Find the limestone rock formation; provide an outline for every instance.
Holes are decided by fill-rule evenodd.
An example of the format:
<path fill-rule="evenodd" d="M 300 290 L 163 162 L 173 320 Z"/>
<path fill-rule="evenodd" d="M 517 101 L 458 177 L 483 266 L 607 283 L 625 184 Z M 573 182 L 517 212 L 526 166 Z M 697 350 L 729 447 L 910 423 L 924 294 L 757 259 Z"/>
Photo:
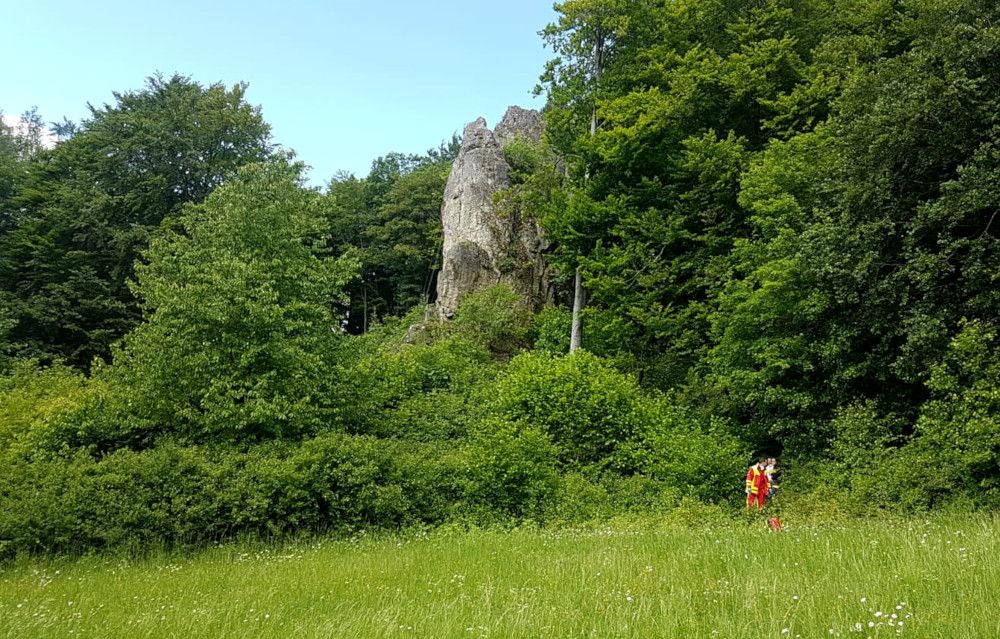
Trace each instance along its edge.
<path fill-rule="evenodd" d="M 501 121 L 494 130 L 494 137 L 501 147 L 505 146 L 510 142 L 520 137 L 535 144 L 540 141 L 543 130 L 543 120 L 540 112 L 510 105 Z"/>
<path fill-rule="evenodd" d="M 539 112 L 511 106 L 493 132 L 489 129 L 485 120 L 480 118 L 466 126 L 461 147 L 446 185 L 442 210 L 443 236 L 443 259 L 437 287 L 437 311 L 443 317 L 452 317 L 463 294 L 504 282 L 538 306 L 552 296 L 548 270 L 541 255 L 545 244 L 536 220 L 499 212 L 494 205 L 494 194 L 511 186 L 509 167 L 503 155 L 503 147 L 518 138 L 537 143 L 542 134 L 542 119 Z"/>

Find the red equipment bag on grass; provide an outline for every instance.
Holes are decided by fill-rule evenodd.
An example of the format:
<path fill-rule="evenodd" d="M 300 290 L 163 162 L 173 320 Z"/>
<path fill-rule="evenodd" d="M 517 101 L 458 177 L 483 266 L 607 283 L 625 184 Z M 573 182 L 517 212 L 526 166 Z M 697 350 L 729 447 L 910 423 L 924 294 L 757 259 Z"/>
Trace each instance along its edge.
<path fill-rule="evenodd" d="M 770 517 L 767 521 L 769 528 L 772 532 L 782 532 L 782 525 L 780 519 L 777 517 Z"/>

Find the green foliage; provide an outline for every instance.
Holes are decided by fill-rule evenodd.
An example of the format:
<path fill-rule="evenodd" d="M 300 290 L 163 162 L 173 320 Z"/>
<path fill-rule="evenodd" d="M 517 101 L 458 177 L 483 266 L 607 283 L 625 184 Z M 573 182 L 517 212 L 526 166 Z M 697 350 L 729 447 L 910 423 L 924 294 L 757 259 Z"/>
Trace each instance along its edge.
<path fill-rule="evenodd" d="M 556 245 L 555 255 L 585 256 L 581 263 L 592 306 L 609 309 L 630 337 L 620 349 L 650 360 L 659 371 L 651 378 L 663 387 L 679 387 L 711 347 L 711 319 L 718 287 L 728 276 L 727 257 L 736 241 L 749 235 L 745 212 L 736 204 L 740 178 L 752 150 L 759 148 L 761 123 L 769 114 L 764 104 L 795 85 L 807 46 L 793 37 L 780 37 L 783 29 L 798 34 L 813 17 L 810 3 L 799 3 L 794 12 L 771 7 L 757 11 L 747 4 L 710 12 L 696 2 L 662 7 L 646 2 L 565 2 L 556 7 L 563 15 L 545 32 L 562 58 L 552 62 L 545 77 L 550 103 L 547 119 L 551 138 L 563 156 L 576 159 L 576 171 L 589 178 L 567 198 L 567 205 L 553 207 L 542 222 Z M 581 107 L 595 108 L 599 126 L 591 137 Z M 605 46 L 599 77 L 593 62 L 595 48 L 602 40 Z"/>
<path fill-rule="evenodd" d="M 215 191 L 203 205 L 189 209 L 180 220 L 178 231 L 167 231 L 155 238 L 145 256 L 147 263 L 137 267 L 136 295 L 142 300 L 148 320 L 125 338 L 106 374 L 109 380 L 132 395 L 128 412 L 158 432 L 171 431 L 196 442 L 212 438 L 253 439 L 309 433 L 336 419 L 336 406 L 329 405 L 332 362 L 329 358 L 339 334 L 338 319 L 330 312 L 330 302 L 336 299 L 355 267 L 350 258 L 332 259 L 323 256 L 323 220 L 317 194 L 299 187 L 295 170 L 280 163 L 247 166 L 237 177 Z M 140 432 L 126 436 L 150 436 Z"/>
<path fill-rule="evenodd" d="M 636 337 L 634 324 L 607 309 L 596 307 L 583 309 L 582 317 L 587 330 L 583 336 L 583 348 L 594 354 L 606 359 L 622 370 L 628 370 L 634 367 L 635 360 L 630 351 L 629 346 Z M 568 353 L 571 314 L 568 309 L 557 307 L 546 307 L 536 315 L 532 327 L 532 335 L 534 339 L 534 349 L 555 355 Z"/>
<path fill-rule="evenodd" d="M 482 385 L 495 377 L 495 369 L 485 348 L 460 336 L 452 336 L 427 344 L 402 344 L 397 337 L 392 338 L 345 370 L 345 378 L 352 380 L 352 387 L 345 398 L 345 410 L 349 416 L 346 420 L 352 431 L 407 439 L 430 440 L 452 435 L 461 436 L 467 432 L 471 423 L 481 411 L 476 397 Z"/>
<path fill-rule="evenodd" d="M 680 493 L 703 501 L 730 502 L 742 496 L 742 475 L 751 456 L 744 443 L 729 433 L 726 425 L 718 420 L 700 421 L 690 410 L 659 399 L 648 410 L 650 417 L 637 439 L 633 455 L 635 466 L 650 477 L 665 482 Z"/>
<path fill-rule="evenodd" d="M 64 366 L 56 365 L 41 369 L 32 362 L 24 361 L 16 363 L 6 376 L 0 378 L 0 449 L 7 449 L 15 445 L 15 441 L 31 436 L 32 431 L 43 428 L 56 415 L 63 411 L 76 407 L 86 392 L 86 383 L 82 375 Z"/>
<path fill-rule="evenodd" d="M 154 543 L 197 544 L 241 533 L 273 535 L 306 530 L 353 530 L 372 527 L 392 528 L 408 523 L 440 521 L 450 515 L 455 503 L 464 503 L 470 490 L 465 479 L 470 463 L 464 454 L 437 447 L 391 447 L 377 439 L 329 433 L 296 444 L 272 443 L 243 449 L 220 446 L 183 446 L 167 440 L 146 451 L 119 450 L 96 460 L 82 451 L 51 460 L 5 459 L 0 471 L 0 558 L 22 551 L 61 552 L 130 545 L 143 548 Z"/>
<path fill-rule="evenodd" d="M 461 301 L 454 319 L 454 324 L 458 332 L 476 343 L 484 345 L 493 353 L 499 355 L 511 355 L 527 347 L 531 329 L 532 315 L 528 300 L 524 299 L 506 285 L 497 285 L 492 287 L 466 295 Z"/>
<path fill-rule="evenodd" d="M 568 353 L 569 347 L 571 323 L 572 319 L 570 311 L 563 308 L 550 306 L 541 310 L 535 317 L 533 326 L 534 350 L 556 355 Z"/>
<path fill-rule="evenodd" d="M 1000 503 L 1000 389 L 1000 345 L 997 340 L 997 330 L 982 322 L 974 321 L 965 324 L 960 332 L 952 341 L 942 361 L 933 367 L 927 384 L 933 395 L 922 407 L 913 439 L 903 451 L 902 462 L 910 472 L 905 474 L 910 494 L 909 501 L 934 506 L 961 496 L 975 504 L 992 507 Z M 912 472 L 919 468 L 934 468 L 933 473 Z"/>
<path fill-rule="evenodd" d="M 0 233 L 5 233 L 15 226 L 18 219 L 21 215 L 21 208 L 14 200 L 23 186 L 26 175 L 31 170 L 31 164 L 43 149 L 42 142 L 43 122 L 36 109 L 34 108 L 22 114 L 16 127 L 11 127 L 0 117 Z M 0 116 L 4 113 L 0 109 Z"/>
<path fill-rule="evenodd" d="M 819 487 L 815 492 L 821 495 L 824 489 L 837 491 L 836 507 L 852 512 L 870 512 L 882 509 L 924 510 L 920 504 L 923 499 L 905 490 L 904 485 L 911 482 L 905 475 L 912 475 L 912 469 L 903 468 L 899 447 L 902 440 L 899 422 L 886 415 L 872 402 L 841 409 L 832 421 L 831 426 L 835 435 L 830 447 L 831 457 L 829 463 L 808 470 L 817 475 Z M 816 512 L 821 510 L 814 505 Z"/>
<path fill-rule="evenodd" d="M 340 386 L 342 394 L 339 400 L 344 409 L 345 421 L 353 431 L 391 438 L 425 441 L 464 437 L 484 413 L 484 395 L 502 369 L 485 342 L 477 339 L 485 329 L 473 321 L 479 316 L 474 312 L 465 314 L 466 321 L 462 328 L 422 316 L 422 309 L 417 308 L 405 318 L 374 327 L 369 333 L 344 340 L 337 354 L 344 363 L 344 379 L 351 381 Z M 491 292 L 471 297 L 472 302 L 494 300 Z M 483 317 L 489 327 L 490 317 Z M 465 307 L 464 301 L 459 310 L 460 314 Z"/>
<path fill-rule="evenodd" d="M 16 323 L 9 334 L 10 348 L 18 355 L 48 360 L 59 358 L 76 367 L 88 367 L 95 356 L 107 357 L 111 344 L 140 322 L 139 310 L 127 286 L 134 262 L 160 221 L 178 214 L 186 202 L 199 202 L 246 163 L 265 160 L 271 153 L 268 127 L 257 109 L 244 102 L 244 84 L 229 89 L 219 84 L 204 87 L 186 77 L 155 77 L 140 91 L 114 94 L 116 104 L 91 108 L 90 118 L 83 121 L 78 132 L 49 151 L 38 153 L 9 203 L 19 211 L 15 227 L 0 237 L 0 286 Z"/>
<path fill-rule="evenodd" d="M 476 486 L 475 497 L 477 501 L 507 516 L 524 517 L 536 517 L 542 513 L 542 507 L 552 496 L 556 489 L 558 479 L 557 462 L 559 451 L 548 434 L 536 426 L 499 419 L 485 420 L 477 434 L 470 470 Z"/>
<path fill-rule="evenodd" d="M 9 317 L 8 305 L 2 292 L 0 292 L 0 374 L 4 373 L 11 365 L 11 359 L 6 353 L 8 350 L 7 336 L 9 332 L 16 324 L 16 320 Z"/>
<path fill-rule="evenodd" d="M 540 352 L 525 353 L 512 360 L 505 376 L 494 387 L 493 410 L 504 419 L 516 424 L 537 428 L 550 437 L 559 451 L 559 460 L 573 468 L 606 467 L 628 470 L 629 460 L 617 452 L 621 446 L 632 439 L 640 430 L 647 416 L 641 392 L 635 382 L 592 354 L 582 351 L 572 355 L 559 357 Z"/>
<path fill-rule="evenodd" d="M 713 367 L 744 418 L 759 424 L 800 451 L 808 451 L 831 437 L 823 424 L 838 407 L 875 398 L 883 409 L 915 419 L 926 394 L 925 380 L 964 317 L 993 320 L 998 301 L 984 275 L 997 267 L 996 243 L 989 230 L 996 199 L 985 188 L 985 180 L 996 178 L 992 116 L 996 109 L 996 69 L 981 58 L 997 48 L 995 36 L 966 22 L 983 13 L 971 4 L 946 17 L 931 3 L 914 8 L 913 20 L 900 18 L 898 28 L 907 41 L 905 52 L 859 69 L 831 103 L 829 119 L 813 131 L 770 146 L 744 179 L 741 203 L 752 211 L 760 238 L 739 248 L 737 275 L 726 291 L 716 322 L 721 337 Z"/>
<path fill-rule="evenodd" d="M 598 521 L 608 518 L 613 512 L 610 497 L 605 487 L 578 472 L 565 472 L 560 474 L 551 499 L 546 504 L 544 515 L 546 521 L 561 525 Z"/>
<path fill-rule="evenodd" d="M 693 1 L 676 3 L 567 2 L 558 4 L 559 20 L 544 32 L 558 55 L 542 77 L 548 95 L 547 138 L 570 163 L 578 188 L 562 188 L 543 218 L 556 261 L 565 269 L 579 255 L 591 307 L 609 313 L 645 385 L 683 390 L 682 397 L 697 398 L 707 412 L 729 416 L 757 447 L 781 447 L 804 458 L 822 455 L 836 436 L 832 420 L 845 407 L 872 404 L 900 436 L 912 429 L 929 394 L 925 381 L 958 330 L 961 317 L 992 323 L 998 311 L 992 274 L 998 270 L 994 223 L 996 168 L 997 67 L 988 62 L 997 53 L 996 8 L 974 2 L 858 3 L 785 2 L 716 4 Z M 588 111 L 596 109 L 598 127 L 591 136 Z M 621 358 L 594 343 L 588 349 Z"/>
<path fill-rule="evenodd" d="M 457 153 L 459 140 L 455 138 L 421 156 L 393 153 L 376 159 L 368 176 L 363 179 L 340 175 L 331 182 L 325 199 L 334 249 L 338 254 L 349 250 L 361 263 L 358 275 L 347 287 L 347 328 L 350 333 L 365 333 L 379 320 L 403 315 L 415 305 L 427 303 L 433 296 L 440 259 L 441 240 L 440 208 L 451 163 Z"/>
<path fill-rule="evenodd" d="M 680 504 L 682 491 L 669 482 L 639 474 L 624 476 L 610 473 L 594 479 L 577 472 L 565 472 L 560 475 L 557 488 L 551 499 L 546 503 L 544 518 L 547 523 L 558 525 L 575 524 L 606 521 L 610 518 L 635 516 L 658 519 L 672 512 Z"/>
<path fill-rule="evenodd" d="M 842 411 L 832 423 L 837 434 L 831 446 L 834 462 L 828 481 L 844 488 L 849 496 L 844 505 L 857 510 L 883 509 L 921 512 L 958 502 L 964 507 L 994 507 L 998 502 L 997 478 L 1000 466 L 1000 426 L 996 380 L 1000 378 L 997 356 L 996 331 L 978 321 L 965 323 L 940 362 L 934 366 L 927 384 L 932 396 L 923 405 L 913 433 L 904 433 L 904 425 L 871 403 Z M 860 465 L 866 472 L 856 472 Z"/>
<path fill-rule="evenodd" d="M 509 168 L 508 176 L 512 186 L 495 194 L 494 199 L 500 214 L 510 218 L 515 222 L 524 218 L 539 219 L 553 211 L 561 209 L 564 204 L 566 182 L 563 168 L 565 163 L 546 142 L 544 138 L 538 145 L 519 138 L 506 143 L 501 151 Z"/>
<path fill-rule="evenodd" d="M 470 432 L 481 411 L 475 400 L 475 394 L 460 384 L 455 384 L 455 388 L 433 388 L 429 390 L 422 390 L 400 397 L 388 407 L 384 404 L 379 411 L 365 417 L 358 430 L 382 437 L 419 441 L 453 441 L 462 439 Z"/>

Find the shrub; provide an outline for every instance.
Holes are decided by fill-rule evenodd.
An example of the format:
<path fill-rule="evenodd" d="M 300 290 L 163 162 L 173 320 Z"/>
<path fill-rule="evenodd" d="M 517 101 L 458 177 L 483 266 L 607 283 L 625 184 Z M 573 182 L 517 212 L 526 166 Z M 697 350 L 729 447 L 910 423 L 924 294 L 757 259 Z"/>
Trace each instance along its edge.
<path fill-rule="evenodd" d="M 997 389 L 1000 369 L 995 331 L 979 322 L 968 322 L 952 341 L 947 352 L 932 369 L 927 385 L 932 395 L 922 406 L 911 435 L 905 436 L 907 424 L 891 414 L 882 414 L 873 402 L 843 409 L 832 422 L 836 436 L 831 445 L 832 462 L 824 474 L 828 483 L 844 492 L 842 502 L 854 512 L 878 509 L 919 512 L 956 502 L 982 507 L 1000 506 L 1000 395 Z"/>
<path fill-rule="evenodd" d="M 472 389 L 450 390 L 435 389 L 427 392 L 416 394 L 401 400 L 394 409 L 382 411 L 372 420 L 368 432 L 379 437 L 391 437 L 416 441 L 427 441 L 458 440 L 465 437 L 474 423 L 480 410 L 479 404 L 470 396 Z"/>
<path fill-rule="evenodd" d="M 899 507 L 900 485 L 894 475 L 892 468 L 898 461 L 898 447 L 902 442 L 901 432 L 904 426 L 889 416 L 882 414 L 874 402 L 849 406 L 839 411 L 831 423 L 832 429 L 835 434 L 830 447 L 831 458 L 827 464 L 815 467 L 815 471 L 821 478 L 821 487 L 814 490 L 819 495 L 826 493 L 838 493 L 839 506 L 855 512 L 887 507 Z"/>
<path fill-rule="evenodd" d="M 523 517 L 536 517 L 541 514 L 543 505 L 553 495 L 557 484 L 556 450 L 546 433 L 535 427 L 495 418 L 482 424 L 470 452 L 474 494 L 479 504 L 508 516 Z"/>
<path fill-rule="evenodd" d="M 503 475 L 483 469 L 487 482 L 475 487 L 469 450 L 453 446 L 387 442 L 375 438 L 328 433 L 298 443 L 272 442 L 243 449 L 230 446 L 193 446 L 165 440 L 143 451 L 122 449 L 97 459 L 83 450 L 31 460 L 8 454 L 0 463 L 0 557 L 19 552 L 62 552 L 133 545 L 201 543 L 241 533 L 280 535 L 299 531 L 352 530 L 363 528 L 395 528 L 417 522 L 437 523 L 455 515 L 478 489 L 477 498 L 488 498 Z M 520 496 L 529 505 L 541 494 L 530 482 L 546 474 L 544 470 L 525 481 L 507 475 L 511 486 L 521 481 Z M 524 472 L 535 473 L 537 441 L 523 439 Z M 497 447 L 499 455 L 510 453 L 517 446 Z"/>
<path fill-rule="evenodd" d="M 743 478 L 746 462 L 750 457 L 750 453 L 739 439 L 730 434 L 721 420 L 696 418 L 688 408 L 677 406 L 663 399 L 649 400 L 644 427 L 637 437 L 631 451 L 634 465 L 654 478 L 666 482 L 683 494 L 706 501 L 730 501 L 743 496 Z"/>
<path fill-rule="evenodd" d="M 344 371 L 344 377 L 350 384 L 342 401 L 345 420 L 354 432 L 387 436 L 402 436 L 417 439 L 432 439 L 448 432 L 463 432 L 467 427 L 465 415 L 460 414 L 469 404 L 468 399 L 481 385 L 495 376 L 495 369 L 485 349 L 461 336 L 451 336 L 429 344 L 402 344 L 390 342 L 363 357 L 353 366 Z M 441 398 L 441 403 L 432 401 L 431 397 Z"/>
<path fill-rule="evenodd" d="M 52 409 L 42 416 L 11 445 L 10 453 L 28 458 L 56 455 L 68 450 L 86 449 L 91 454 L 108 454 L 123 447 L 144 448 L 150 445 L 157 430 L 150 420 L 136 415 L 130 409 L 133 401 L 127 389 L 114 386 L 99 376 L 88 379 L 74 392 L 62 395 Z"/>
<path fill-rule="evenodd" d="M 964 499 L 980 506 L 995 507 L 1000 505 L 1000 350 L 995 330 L 980 322 L 968 322 L 952 341 L 946 355 L 932 370 L 928 385 L 933 397 L 922 406 L 912 439 L 900 453 L 896 472 L 902 486 L 901 499 L 906 503 L 929 508 L 957 499 Z"/>
<path fill-rule="evenodd" d="M 532 320 L 530 304 L 507 285 L 497 285 L 486 289 L 468 294 L 462 298 L 454 319 L 456 330 L 478 344 L 485 345 L 493 354 L 508 356 L 528 347 Z"/>
<path fill-rule="evenodd" d="M 645 414 L 642 394 L 634 380 L 618 372 L 599 358 L 584 351 L 561 357 L 538 352 L 526 353 L 513 358 L 506 374 L 495 387 L 494 411 L 503 419 L 537 428 L 548 435 L 557 447 L 560 459 L 571 467 L 580 468 L 593 465 L 627 470 L 628 459 L 616 454 L 620 446 L 631 440 L 640 429 Z"/>
<path fill-rule="evenodd" d="M 467 445 L 458 445 L 453 441 L 440 441 L 421 443 L 407 441 L 383 442 L 394 462 L 393 481 L 402 487 L 410 503 L 409 520 L 436 524 L 469 516 L 477 492 L 481 494 L 474 472 L 477 450 Z"/>
<path fill-rule="evenodd" d="M 535 316 L 532 333 L 535 350 L 555 355 L 568 354 L 572 319 L 572 315 L 569 310 L 559 307 L 546 307 Z"/>
<path fill-rule="evenodd" d="M 601 483 L 592 481 L 579 472 L 568 472 L 559 475 L 552 497 L 545 505 L 543 516 L 546 522 L 554 524 L 574 524 L 604 520 L 612 514 L 611 499 L 606 488 Z"/>
<path fill-rule="evenodd" d="M 9 555 L 13 551 L 61 552 L 130 544 L 147 545 L 155 540 L 174 541 L 205 539 L 218 533 L 225 520 L 219 516 L 214 477 L 203 451 L 166 444 L 156 449 L 139 453 L 123 450 L 97 461 L 81 450 L 65 457 L 34 460 L 8 459 L 0 469 L 0 543 Z"/>
<path fill-rule="evenodd" d="M 59 365 L 40 368 L 30 361 L 23 361 L 15 364 L 7 376 L 0 377 L 0 449 L 8 448 L 15 440 L 29 437 L 32 431 L 42 427 L 54 414 L 76 407 L 86 390 L 86 380 L 81 374 L 69 368 Z"/>

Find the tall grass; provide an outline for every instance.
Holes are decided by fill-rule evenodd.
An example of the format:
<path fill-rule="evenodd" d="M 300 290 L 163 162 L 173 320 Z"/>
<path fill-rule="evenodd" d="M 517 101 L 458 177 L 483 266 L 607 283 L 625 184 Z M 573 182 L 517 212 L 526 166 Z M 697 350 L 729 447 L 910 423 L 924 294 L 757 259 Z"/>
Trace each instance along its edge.
<path fill-rule="evenodd" d="M 652 522 L 581 530 L 439 531 L 337 541 L 317 540 L 274 546 L 247 543 L 222 546 L 190 555 L 168 554 L 137 560 L 100 556 L 71 560 L 20 560 L 0 570 L 0 637 L 863 637 L 1000 638 L 1000 519 L 963 517 L 955 520 L 863 521 L 815 527 L 793 527 L 781 534 L 766 533 L 761 522 L 697 529 L 663 528 Z"/>

